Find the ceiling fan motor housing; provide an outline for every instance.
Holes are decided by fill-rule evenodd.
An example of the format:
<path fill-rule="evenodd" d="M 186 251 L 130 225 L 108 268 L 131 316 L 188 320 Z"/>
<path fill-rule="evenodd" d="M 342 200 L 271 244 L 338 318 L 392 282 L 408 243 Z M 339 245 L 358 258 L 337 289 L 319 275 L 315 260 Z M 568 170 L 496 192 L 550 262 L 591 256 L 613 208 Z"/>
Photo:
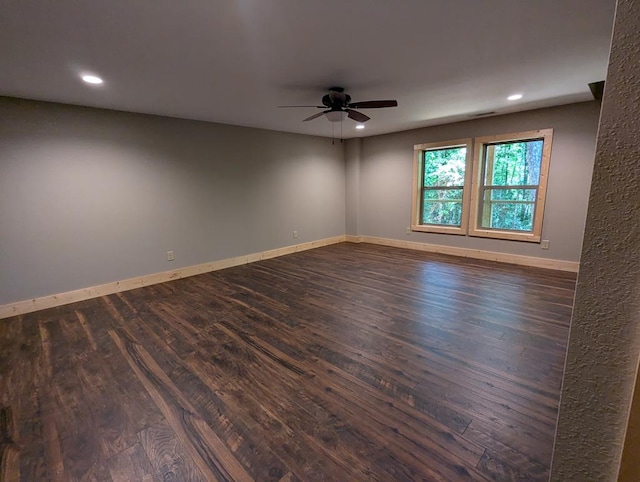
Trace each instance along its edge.
<path fill-rule="evenodd" d="M 351 100 L 351 96 L 338 91 L 331 91 L 330 94 L 325 94 L 322 98 L 322 104 L 334 110 L 339 110 L 348 106 L 348 105 Z"/>

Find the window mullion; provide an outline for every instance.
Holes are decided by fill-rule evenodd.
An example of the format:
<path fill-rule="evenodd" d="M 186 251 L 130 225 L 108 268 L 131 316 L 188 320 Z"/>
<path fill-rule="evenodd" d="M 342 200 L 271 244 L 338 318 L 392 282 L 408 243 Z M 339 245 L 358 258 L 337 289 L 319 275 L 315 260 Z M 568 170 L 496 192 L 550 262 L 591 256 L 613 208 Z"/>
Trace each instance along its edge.
<path fill-rule="evenodd" d="M 490 200 L 486 200 L 486 192 L 485 188 L 487 184 L 492 184 L 493 182 L 494 159 L 495 155 L 495 146 L 489 145 L 484 148 L 484 157 L 482 179 L 481 183 L 482 187 L 482 195 L 481 199 L 482 205 L 482 211 L 481 226 L 491 225 L 492 206 Z"/>

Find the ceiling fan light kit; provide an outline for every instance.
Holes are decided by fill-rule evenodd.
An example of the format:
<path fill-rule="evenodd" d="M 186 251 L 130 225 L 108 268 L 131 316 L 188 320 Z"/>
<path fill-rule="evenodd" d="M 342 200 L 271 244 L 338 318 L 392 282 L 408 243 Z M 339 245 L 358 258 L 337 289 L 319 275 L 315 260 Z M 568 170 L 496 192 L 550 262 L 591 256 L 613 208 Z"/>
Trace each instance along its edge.
<path fill-rule="evenodd" d="M 398 105 L 397 100 L 380 100 L 357 102 L 351 102 L 351 96 L 345 93 L 343 87 L 332 87 L 327 94 L 322 97 L 322 106 L 280 106 L 283 107 L 298 107 L 302 108 L 315 107 L 321 109 L 327 109 L 322 112 L 310 116 L 302 120 L 305 122 L 315 119 L 323 115 L 331 122 L 343 122 L 347 117 L 359 123 L 363 123 L 369 121 L 370 117 L 354 109 L 364 109 L 394 107 Z"/>
<path fill-rule="evenodd" d="M 348 113 L 345 111 L 332 110 L 325 113 L 324 113 L 328 121 L 333 122 L 340 122 L 344 120 L 348 117 Z"/>

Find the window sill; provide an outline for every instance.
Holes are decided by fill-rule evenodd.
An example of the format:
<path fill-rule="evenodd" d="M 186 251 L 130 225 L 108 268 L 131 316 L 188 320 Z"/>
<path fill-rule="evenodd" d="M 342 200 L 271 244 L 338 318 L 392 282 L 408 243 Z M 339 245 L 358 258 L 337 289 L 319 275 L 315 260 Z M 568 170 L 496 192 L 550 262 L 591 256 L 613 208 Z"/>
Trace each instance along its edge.
<path fill-rule="evenodd" d="M 534 233 L 520 233 L 508 231 L 476 229 L 468 231 L 469 236 L 480 237 L 484 237 L 498 239 L 520 241 L 527 242 L 540 243 L 541 235 L 537 235 Z"/>
<path fill-rule="evenodd" d="M 443 234 L 466 235 L 466 232 L 460 227 L 448 226 L 426 225 L 411 225 L 411 231 L 415 232 L 436 233 Z"/>

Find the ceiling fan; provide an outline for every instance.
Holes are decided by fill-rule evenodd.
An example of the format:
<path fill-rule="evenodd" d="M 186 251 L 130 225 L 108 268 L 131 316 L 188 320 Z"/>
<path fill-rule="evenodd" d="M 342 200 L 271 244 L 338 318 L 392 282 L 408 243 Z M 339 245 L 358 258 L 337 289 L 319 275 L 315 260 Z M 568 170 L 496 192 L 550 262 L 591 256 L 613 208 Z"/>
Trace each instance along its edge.
<path fill-rule="evenodd" d="M 380 100 L 357 102 L 351 102 L 351 96 L 345 93 L 343 87 L 330 87 L 328 93 L 322 97 L 322 106 L 314 106 L 310 105 L 302 106 L 278 106 L 284 108 L 313 107 L 325 110 L 303 119 L 303 122 L 309 121 L 325 115 L 330 122 L 339 122 L 348 117 L 358 122 L 363 123 L 371 119 L 370 117 L 353 109 L 364 109 L 394 107 L 398 105 L 397 100 Z"/>

